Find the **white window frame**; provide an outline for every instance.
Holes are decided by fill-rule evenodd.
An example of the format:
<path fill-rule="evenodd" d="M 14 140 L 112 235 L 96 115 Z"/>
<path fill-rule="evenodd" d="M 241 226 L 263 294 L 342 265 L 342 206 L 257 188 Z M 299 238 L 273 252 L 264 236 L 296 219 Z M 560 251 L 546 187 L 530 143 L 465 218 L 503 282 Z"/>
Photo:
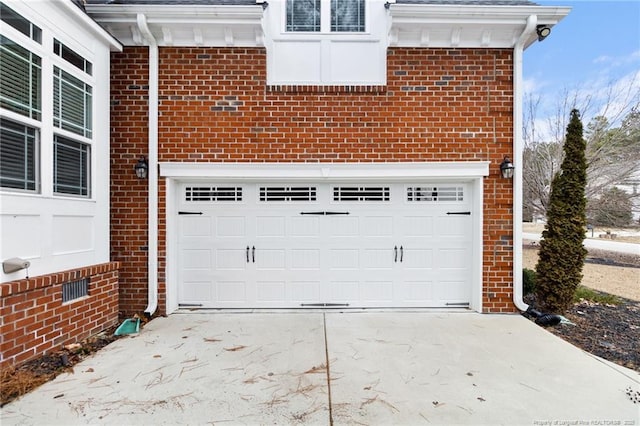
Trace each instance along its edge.
<path fill-rule="evenodd" d="M 295 0 L 285 0 L 285 4 L 283 8 L 283 17 L 282 21 L 283 25 L 282 32 L 285 34 L 297 35 L 304 34 L 312 35 L 321 34 L 346 35 L 364 35 L 368 34 L 369 26 L 369 5 L 367 0 L 362 0 L 364 4 L 364 13 L 363 17 L 364 21 L 364 27 L 362 31 L 332 31 L 332 18 L 331 9 L 333 0 L 320 0 L 320 31 L 296 31 L 287 29 L 288 25 L 287 21 L 288 19 L 287 8 L 290 1 L 297 1 Z M 344 1 L 356 1 L 354 0 L 341 0 Z"/>

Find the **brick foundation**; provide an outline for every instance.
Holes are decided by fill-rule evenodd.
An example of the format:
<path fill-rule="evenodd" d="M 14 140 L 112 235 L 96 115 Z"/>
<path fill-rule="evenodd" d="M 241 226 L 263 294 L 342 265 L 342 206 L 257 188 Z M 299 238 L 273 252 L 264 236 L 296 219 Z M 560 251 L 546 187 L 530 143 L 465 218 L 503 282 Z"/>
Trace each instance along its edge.
<path fill-rule="evenodd" d="M 0 316 L 2 316 L 0 350 L 0 366 L 4 367 L 22 363 L 63 345 L 81 340 L 118 323 L 118 262 L 111 262 L 82 268 L 0 284 Z M 62 304 L 62 289 L 63 283 L 77 280 L 89 277 L 88 296 Z"/>

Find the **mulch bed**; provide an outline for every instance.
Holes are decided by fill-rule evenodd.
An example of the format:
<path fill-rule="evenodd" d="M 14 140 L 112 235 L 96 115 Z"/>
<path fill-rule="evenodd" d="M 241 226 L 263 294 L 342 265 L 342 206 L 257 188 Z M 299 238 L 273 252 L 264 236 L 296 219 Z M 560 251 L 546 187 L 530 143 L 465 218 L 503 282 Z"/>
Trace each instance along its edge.
<path fill-rule="evenodd" d="M 622 298 L 622 303 L 616 306 L 583 301 L 575 304 L 563 315 L 575 325 L 561 324 L 545 328 L 550 332 L 569 342 L 585 351 L 620 365 L 640 372 L 640 302 Z"/>

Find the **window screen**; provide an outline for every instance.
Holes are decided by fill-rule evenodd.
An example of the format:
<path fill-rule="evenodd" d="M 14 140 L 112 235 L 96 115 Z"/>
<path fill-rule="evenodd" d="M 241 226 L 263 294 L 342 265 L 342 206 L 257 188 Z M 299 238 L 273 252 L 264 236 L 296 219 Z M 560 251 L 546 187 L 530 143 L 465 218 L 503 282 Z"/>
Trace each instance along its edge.
<path fill-rule="evenodd" d="M 41 58 L 32 53 L 4 36 L 0 36 L 0 107 L 37 120 L 41 120 Z"/>
<path fill-rule="evenodd" d="M 90 195 L 89 191 L 90 179 L 90 146 L 55 134 L 54 139 L 54 192 L 59 193 L 76 195 L 88 197 Z"/>
<path fill-rule="evenodd" d="M 331 0 L 331 32 L 365 32 L 365 4 L 364 0 Z"/>
<path fill-rule="evenodd" d="M 32 191 L 38 191 L 38 149 L 37 130 L 33 128 L 4 119 L 0 119 L 0 187 Z"/>
<path fill-rule="evenodd" d="M 58 67 L 54 67 L 54 125 L 59 128 L 67 130 L 88 138 L 92 137 L 92 87 Z"/>
<path fill-rule="evenodd" d="M 321 28 L 320 18 L 321 14 L 321 0 L 287 0 L 286 5 L 286 31 L 295 32 L 318 32 Z"/>

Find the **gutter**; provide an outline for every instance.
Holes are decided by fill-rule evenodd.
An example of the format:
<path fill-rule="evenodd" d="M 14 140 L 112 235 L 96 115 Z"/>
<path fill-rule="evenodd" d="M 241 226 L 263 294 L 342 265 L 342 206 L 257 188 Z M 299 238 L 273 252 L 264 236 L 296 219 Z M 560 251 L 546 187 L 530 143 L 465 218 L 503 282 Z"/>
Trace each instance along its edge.
<path fill-rule="evenodd" d="M 148 194 L 148 305 L 144 312 L 148 316 L 153 315 L 158 308 L 158 108 L 159 64 L 158 45 L 147 24 L 147 20 L 144 14 L 138 13 L 136 17 L 138 28 L 149 46 L 149 79 L 148 108 L 149 112 L 148 123 L 148 177 L 149 181 Z"/>
<path fill-rule="evenodd" d="M 526 42 L 534 36 L 538 20 L 536 15 L 530 15 L 527 19 L 525 28 L 514 46 L 514 65 L 513 70 L 514 94 L 513 123 L 514 121 L 513 162 L 516 168 L 513 179 L 513 251 L 514 255 L 513 264 L 513 301 L 518 310 L 525 311 L 530 307 L 523 300 L 522 255 L 522 223 L 523 201 L 523 129 L 522 107 L 523 97 L 523 54 Z"/>

